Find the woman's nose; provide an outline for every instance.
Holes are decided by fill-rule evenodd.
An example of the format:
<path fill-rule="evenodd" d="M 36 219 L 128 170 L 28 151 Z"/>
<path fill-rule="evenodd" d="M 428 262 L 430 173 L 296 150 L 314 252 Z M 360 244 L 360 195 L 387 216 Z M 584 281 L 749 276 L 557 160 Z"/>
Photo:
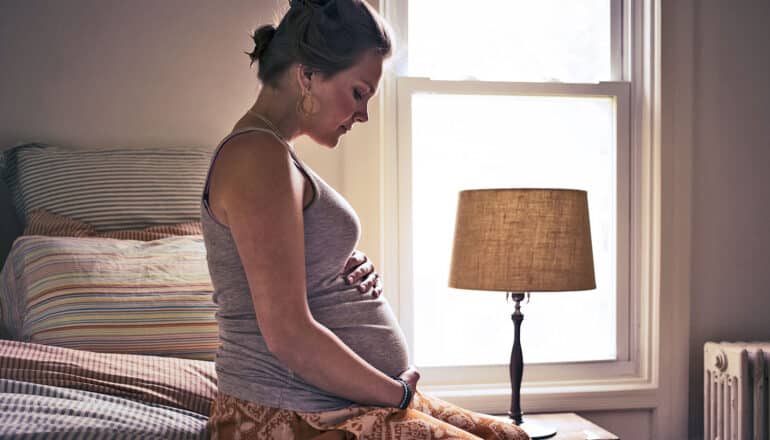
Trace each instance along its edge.
<path fill-rule="evenodd" d="M 368 111 L 366 107 L 364 107 L 362 111 L 359 111 L 355 113 L 355 117 L 354 118 L 356 121 L 364 123 L 368 121 Z"/>
<path fill-rule="evenodd" d="M 369 107 L 366 102 L 362 102 L 364 103 L 361 103 L 352 118 L 358 122 L 365 122 L 369 120 L 369 112 L 367 108 L 368 107 Z"/>

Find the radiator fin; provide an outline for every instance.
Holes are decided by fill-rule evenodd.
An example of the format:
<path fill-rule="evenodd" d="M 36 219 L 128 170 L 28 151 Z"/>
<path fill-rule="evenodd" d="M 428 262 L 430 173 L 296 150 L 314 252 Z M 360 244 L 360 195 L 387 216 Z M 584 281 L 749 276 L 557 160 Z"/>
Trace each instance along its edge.
<path fill-rule="evenodd" d="M 768 393 L 768 361 L 770 353 L 770 342 L 707 342 L 704 346 L 704 440 L 768 440 L 770 409 Z"/>

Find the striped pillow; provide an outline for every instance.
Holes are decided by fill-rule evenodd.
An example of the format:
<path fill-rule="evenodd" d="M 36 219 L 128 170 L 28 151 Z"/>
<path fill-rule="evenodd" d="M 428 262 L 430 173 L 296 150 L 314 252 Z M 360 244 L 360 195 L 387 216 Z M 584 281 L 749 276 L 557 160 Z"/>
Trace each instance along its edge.
<path fill-rule="evenodd" d="M 13 339 L 50 345 L 99 352 L 144 354 L 208 360 L 213 360 L 218 344 L 218 329 L 215 317 L 216 307 L 212 300 L 212 287 L 207 267 L 205 246 L 201 237 L 182 236 L 147 242 L 83 238 L 32 236 L 22 236 L 17 239 L 5 265 L 0 282 L 0 310 L 6 335 Z"/>
<path fill-rule="evenodd" d="M 99 237 L 126 240 L 152 241 L 172 236 L 189 235 L 202 235 L 202 226 L 200 222 L 190 222 L 181 224 L 163 225 L 152 226 L 144 229 L 134 229 L 103 232 L 97 232 L 91 225 L 63 216 L 53 214 L 41 209 L 35 209 L 29 213 L 27 225 L 24 230 L 23 235 L 37 235 L 67 237 Z"/>
<path fill-rule="evenodd" d="M 10 149 L 3 154 L 2 175 L 12 194 L 19 218 L 25 226 L 31 210 L 42 209 L 88 223 L 98 231 L 142 228 L 159 224 L 176 224 L 200 220 L 200 198 L 212 152 L 204 148 L 126 149 L 75 149 L 33 144 L 26 144 Z"/>

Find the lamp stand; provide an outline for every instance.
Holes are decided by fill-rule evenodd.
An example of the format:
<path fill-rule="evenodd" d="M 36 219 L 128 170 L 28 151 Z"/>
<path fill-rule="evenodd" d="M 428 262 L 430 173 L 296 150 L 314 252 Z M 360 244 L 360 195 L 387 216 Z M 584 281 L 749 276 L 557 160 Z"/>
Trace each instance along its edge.
<path fill-rule="evenodd" d="M 523 318 L 520 307 L 520 303 L 525 297 L 525 293 L 517 293 L 509 292 L 510 297 L 515 301 L 515 310 L 511 317 L 514 324 L 514 337 L 509 366 L 511 385 L 511 407 L 508 415 L 512 421 L 526 432 L 531 439 L 543 439 L 552 437 L 556 434 L 556 430 L 534 422 L 527 422 L 523 418 L 520 403 L 520 392 L 524 368 L 522 351 L 520 339 L 520 329 Z"/>

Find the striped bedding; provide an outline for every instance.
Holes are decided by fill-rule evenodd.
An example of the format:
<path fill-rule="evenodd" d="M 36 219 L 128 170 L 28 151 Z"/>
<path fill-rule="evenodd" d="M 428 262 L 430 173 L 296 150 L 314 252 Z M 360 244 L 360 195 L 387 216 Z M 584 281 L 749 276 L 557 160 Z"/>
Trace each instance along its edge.
<path fill-rule="evenodd" d="M 181 410 L 143 403 L 96 393 L 41 385 L 4 379 L 0 379 L 0 439 L 27 439 L 32 438 L 63 439 L 207 439 L 205 416 Z"/>
<path fill-rule="evenodd" d="M 99 352 L 143 354 L 207 360 L 213 360 L 218 344 L 218 331 L 214 315 L 216 307 L 211 298 L 212 288 L 206 262 L 205 246 L 200 236 L 177 236 L 148 242 L 95 238 L 23 236 L 16 240 L 0 276 L 0 325 L 6 338 Z"/>
<path fill-rule="evenodd" d="M 139 355 L 96 353 L 16 341 L 0 340 L 0 438 L 27 438 L 33 434 L 45 434 L 44 438 L 185 438 L 207 438 L 206 422 L 211 402 L 216 392 L 216 379 L 212 362 Z"/>
<path fill-rule="evenodd" d="M 200 220 L 200 197 L 211 157 L 210 149 L 201 148 L 111 149 L 78 149 L 35 144 L 16 146 L 0 155 L 0 174 L 10 189 L 19 219 L 26 226 L 28 214 L 33 210 L 42 209 L 88 223 L 100 231 L 141 228 L 159 224 L 177 224 Z"/>

